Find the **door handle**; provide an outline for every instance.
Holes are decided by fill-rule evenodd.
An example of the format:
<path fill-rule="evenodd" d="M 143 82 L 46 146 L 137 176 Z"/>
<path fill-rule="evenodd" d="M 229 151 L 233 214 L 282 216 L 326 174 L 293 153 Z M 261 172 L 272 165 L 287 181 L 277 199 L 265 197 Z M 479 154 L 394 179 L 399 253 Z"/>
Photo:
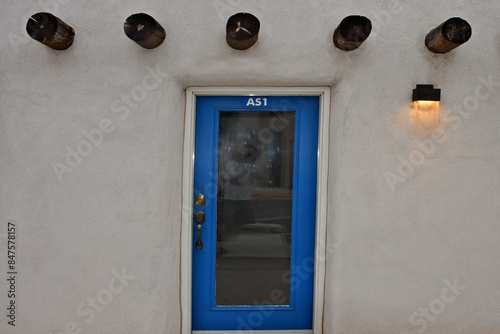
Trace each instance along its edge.
<path fill-rule="evenodd" d="M 201 240 L 201 231 L 202 223 L 206 222 L 205 221 L 205 213 L 201 211 L 199 211 L 195 213 L 195 222 L 197 225 L 198 235 L 196 245 L 195 243 L 196 249 L 201 250 L 203 247 L 203 243 Z"/>

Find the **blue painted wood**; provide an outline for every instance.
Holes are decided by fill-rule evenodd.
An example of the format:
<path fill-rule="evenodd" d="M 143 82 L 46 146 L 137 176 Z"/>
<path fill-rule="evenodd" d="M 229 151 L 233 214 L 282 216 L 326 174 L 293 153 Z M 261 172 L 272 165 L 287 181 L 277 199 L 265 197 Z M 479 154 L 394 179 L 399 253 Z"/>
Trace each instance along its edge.
<path fill-rule="evenodd" d="M 196 100 L 195 160 L 194 196 L 199 193 L 206 194 L 206 204 L 203 208 L 194 207 L 194 212 L 201 211 L 206 212 L 206 220 L 202 227 L 201 234 L 204 248 L 198 251 L 194 246 L 197 239 L 197 229 L 193 219 L 193 233 L 192 326 L 193 330 L 239 330 L 312 329 L 313 281 L 316 202 L 317 158 L 319 114 L 319 97 L 305 96 L 287 96 L 283 97 L 269 96 L 250 97 L 234 96 L 199 96 Z M 294 174 L 293 186 L 292 251 L 290 282 L 290 306 L 228 306 L 216 307 L 215 302 L 215 267 L 217 179 L 218 120 L 220 111 L 296 111 Z"/>

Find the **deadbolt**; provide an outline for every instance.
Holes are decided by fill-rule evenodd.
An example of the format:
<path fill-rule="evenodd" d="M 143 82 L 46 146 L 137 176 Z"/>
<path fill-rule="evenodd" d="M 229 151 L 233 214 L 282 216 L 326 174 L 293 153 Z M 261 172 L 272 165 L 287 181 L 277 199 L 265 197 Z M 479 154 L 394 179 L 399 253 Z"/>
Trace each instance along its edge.
<path fill-rule="evenodd" d="M 195 202 L 196 206 L 201 207 L 205 205 L 206 203 L 206 199 L 205 195 L 201 194 L 197 194 L 195 197 Z"/>

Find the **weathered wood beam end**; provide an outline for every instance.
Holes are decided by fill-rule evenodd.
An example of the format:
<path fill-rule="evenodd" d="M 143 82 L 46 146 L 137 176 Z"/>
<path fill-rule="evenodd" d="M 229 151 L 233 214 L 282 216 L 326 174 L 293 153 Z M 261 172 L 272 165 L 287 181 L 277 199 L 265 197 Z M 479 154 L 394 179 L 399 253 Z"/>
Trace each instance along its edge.
<path fill-rule="evenodd" d="M 237 13 L 229 18 L 227 22 L 226 29 L 226 40 L 229 46 L 237 50 L 245 50 L 251 47 L 256 43 L 258 39 L 258 35 L 260 28 L 260 23 L 258 19 L 253 15 L 248 13 Z"/>
<path fill-rule="evenodd" d="M 149 15 L 142 13 L 134 14 L 128 17 L 124 23 L 124 31 L 127 36 L 142 47 L 148 49 L 153 49 L 162 44 L 166 37 L 166 31 L 154 18 Z"/>
<path fill-rule="evenodd" d="M 435 53 L 446 53 L 468 41 L 472 34 L 471 27 L 467 21 L 457 17 L 454 17 L 449 19 L 437 27 L 431 30 L 425 37 L 425 46 L 431 51 Z"/>
<path fill-rule="evenodd" d="M 52 14 L 45 12 L 40 12 L 33 15 L 27 22 L 26 29 L 29 36 L 54 50 L 63 50 L 67 49 L 72 45 L 75 36 L 75 32 L 73 28 Z"/>
<path fill-rule="evenodd" d="M 334 32 L 333 41 L 336 47 L 344 51 L 351 51 L 356 49 L 367 39 L 370 34 L 372 29 L 372 25 L 370 20 L 363 16 L 358 16 L 354 15 L 352 16 L 348 16 L 344 18 Z"/>

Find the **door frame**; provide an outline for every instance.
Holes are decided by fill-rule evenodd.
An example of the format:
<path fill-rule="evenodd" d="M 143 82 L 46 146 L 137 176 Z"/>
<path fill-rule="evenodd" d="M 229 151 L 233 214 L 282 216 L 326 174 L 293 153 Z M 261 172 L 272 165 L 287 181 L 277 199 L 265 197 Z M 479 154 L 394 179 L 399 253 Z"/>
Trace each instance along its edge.
<path fill-rule="evenodd" d="M 194 160 L 196 101 L 196 96 L 319 96 L 318 163 L 317 167 L 316 216 L 314 281 L 313 294 L 313 334 L 322 334 L 323 321 L 325 276 L 326 270 L 326 247 L 328 184 L 330 101 L 331 91 L 330 87 L 249 87 L 218 86 L 214 87 L 191 87 L 186 89 L 184 134 L 183 145 L 181 203 L 180 278 L 181 334 L 192 334 L 192 285 L 193 223 Z M 286 331 L 279 331 L 279 333 L 289 333 Z"/>

